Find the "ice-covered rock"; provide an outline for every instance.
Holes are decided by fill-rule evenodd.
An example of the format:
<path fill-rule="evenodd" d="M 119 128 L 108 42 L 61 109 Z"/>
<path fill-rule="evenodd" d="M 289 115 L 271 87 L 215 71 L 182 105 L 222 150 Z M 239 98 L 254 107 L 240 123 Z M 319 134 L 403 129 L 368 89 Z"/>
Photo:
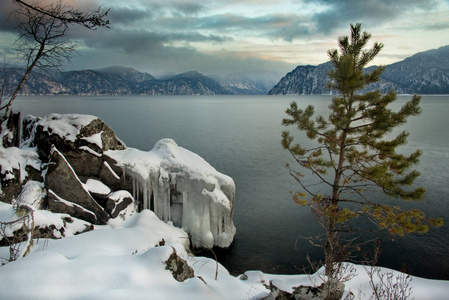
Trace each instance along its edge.
<path fill-rule="evenodd" d="M 119 151 L 108 151 L 104 154 L 117 161 L 117 165 L 121 166 L 125 175 L 131 178 L 133 183 L 133 195 L 137 202 L 142 204 L 142 209 L 151 209 L 163 221 L 172 221 L 174 225 L 182 228 L 191 235 L 192 243 L 195 247 L 210 247 L 214 246 L 227 247 L 232 243 L 236 230 L 233 224 L 233 211 L 235 192 L 235 184 L 231 178 L 218 172 L 198 155 L 178 146 L 172 139 L 164 139 L 157 142 L 152 151 L 146 152 L 130 148 Z"/>
<path fill-rule="evenodd" d="M 156 143 L 152 151 L 142 151 L 127 147 L 115 135 L 111 128 L 95 116 L 71 114 L 66 115 L 52 114 L 41 118 L 30 116 L 25 117 L 22 126 L 22 141 L 20 147 L 0 147 L 0 181 L 2 189 L 0 193 L 0 201 L 11 203 L 25 189 L 27 181 L 32 180 L 36 183 L 27 187 L 30 191 L 40 187 L 46 194 L 35 199 L 30 195 L 30 201 L 37 201 L 41 208 L 45 208 L 55 213 L 65 213 L 93 224 L 105 224 L 111 218 L 125 218 L 139 211 L 150 209 L 162 220 L 185 230 L 190 236 L 192 243 L 195 247 L 227 247 L 232 243 L 235 233 L 235 228 L 232 221 L 235 190 L 235 185 L 231 178 L 218 172 L 203 159 L 197 155 L 179 146 L 171 139 L 164 139 Z"/>

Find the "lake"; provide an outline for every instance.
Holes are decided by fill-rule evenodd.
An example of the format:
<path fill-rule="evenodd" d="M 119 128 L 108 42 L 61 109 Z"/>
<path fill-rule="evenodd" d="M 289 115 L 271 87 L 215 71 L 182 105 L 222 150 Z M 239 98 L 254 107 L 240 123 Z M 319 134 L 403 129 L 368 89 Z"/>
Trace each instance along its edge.
<path fill-rule="evenodd" d="M 126 145 L 144 150 L 151 150 L 155 143 L 162 138 L 172 138 L 181 146 L 200 155 L 219 171 L 232 177 L 236 184 L 236 200 L 234 212 L 234 221 L 237 231 L 233 245 L 225 251 L 218 251 L 219 260 L 232 274 L 240 274 L 247 270 L 261 270 L 268 273 L 291 274 L 303 272 L 302 267 L 308 265 L 306 258 L 308 252 L 313 259 L 322 259 L 321 250 L 311 246 L 298 236 L 311 236 L 321 233 L 320 228 L 307 208 L 296 205 L 290 195 L 290 191 L 298 190 L 299 186 L 289 174 L 284 164 L 293 163 L 289 153 L 283 150 L 280 144 L 282 130 L 297 131 L 295 127 L 283 128 L 281 121 L 290 102 L 296 101 L 301 108 L 313 103 L 318 114 L 325 115 L 331 96 L 22 96 L 16 100 L 13 106 L 14 111 L 41 116 L 51 113 L 76 113 L 96 115 L 106 122 Z M 404 128 L 410 132 L 409 143 L 401 150 L 408 153 L 418 148 L 424 151 L 418 169 L 422 174 L 416 185 L 424 186 L 427 191 L 424 203 L 412 203 L 431 217 L 444 217 L 449 215 L 447 199 L 449 192 L 449 96 L 423 96 L 422 103 L 423 114 L 418 117 L 411 118 Z M 449 224 L 440 228 L 431 228 L 428 234 L 412 235 L 383 243 L 380 265 L 400 270 L 405 264 L 413 275 L 449 280 Z M 411 96 L 399 96 L 396 109 Z M 304 137 L 300 134 L 295 134 L 300 142 Z"/>

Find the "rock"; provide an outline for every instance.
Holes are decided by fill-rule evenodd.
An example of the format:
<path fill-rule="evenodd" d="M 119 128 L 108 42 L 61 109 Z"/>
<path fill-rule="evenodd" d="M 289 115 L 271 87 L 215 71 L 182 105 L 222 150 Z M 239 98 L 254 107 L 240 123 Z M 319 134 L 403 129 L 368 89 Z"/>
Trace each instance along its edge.
<path fill-rule="evenodd" d="M 13 200 L 20 192 L 22 188 L 23 184 L 19 179 L 20 178 L 20 174 L 19 170 L 15 169 L 11 172 L 4 174 L 1 165 L 0 168 L 0 178 L 1 186 L 0 201 L 11 204 Z"/>
<path fill-rule="evenodd" d="M 48 209 L 53 212 L 62 213 L 67 213 L 73 216 L 94 224 L 105 224 L 109 218 L 108 214 L 102 208 L 92 197 L 88 191 L 84 187 L 80 180 L 62 154 L 54 147 L 51 152 L 50 160 L 45 180 L 45 184 L 48 190 Z"/>
<path fill-rule="evenodd" d="M 99 179 L 114 190 L 126 189 L 127 190 L 132 190 L 132 181 L 125 179 L 122 168 L 117 166 L 117 162 L 108 156 L 106 155 L 102 155 L 103 163 L 100 172 L 98 175 Z"/>
<path fill-rule="evenodd" d="M 110 193 L 107 198 L 106 209 L 105 207 L 106 210 L 112 218 L 116 218 L 118 216 L 126 209 L 132 204 L 134 203 L 134 199 L 131 194 L 127 191 L 121 190 L 122 191 L 118 191 Z"/>
<path fill-rule="evenodd" d="M 93 224 L 104 224 L 105 222 L 101 223 L 93 212 L 86 209 L 81 206 L 64 199 L 59 196 L 54 192 L 52 190 L 48 190 L 48 210 L 54 213 L 59 213 L 68 214 L 75 217 L 86 221 Z"/>
<path fill-rule="evenodd" d="M 7 135 L 3 135 L 2 145 L 5 147 L 19 147 L 20 142 L 21 128 L 21 116 L 20 112 L 15 114 L 11 111 L 9 118 L 8 116 L 6 127 L 8 131 L 9 131 Z"/>
<path fill-rule="evenodd" d="M 166 265 L 166 269 L 171 271 L 173 275 L 173 276 L 177 281 L 182 282 L 186 280 L 186 279 L 193 278 L 194 276 L 194 270 L 188 265 L 186 261 L 178 256 L 175 249 L 173 247 L 173 252 L 165 263 Z"/>
<path fill-rule="evenodd" d="M 79 136 L 77 136 L 78 139 L 82 139 L 89 140 L 86 138 L 92 137 L 96 135 L 100 135 L 101 145 L 101 151 L 116 150 L 121 150 L 125 149 L 125 145 L 122 141 L 118 139 L 112 129 L 104 123 L 101 119 L 97 118 L 85 126 L 80 129 Z"/>
<path fill-rule="evenodd" d="M 93 224 L 105 224 L 109 218 L 126 217 L 137 211 L 150 208 L 162 221 L 170 222 L 191 234 L 194 247 L 229 247 L 233 240 L 236 230 L 232 220 L 235 194 L 235 185 L 232 178 L 218 172 L 199 156 L 177 145 L 173 140 L 165 139 L 159 141 L 151 151 L 142 151 L 126 147 L 106 124 L 95 116 L 71 114 L 66 115 L 53 114 L 41 118 L 26 116 L 22 123 L 22 136 L 24 140 L 19 148 L 14 147 L 0 148 L 0 181 L 1 185 L 0 200 L 10 203 L 21 194 L 34 209 L 46 209 L 56 213 L 65 213 Z M 41 197 L 36 184 L 32 184 L 25 190 L 25 183 L 35 180 L 45 195 Z M 29 198 L 26 194 L 28 188 L 34 190 Z M 93 188 L 88 185 L 93 182 Z"/>
<path fill-rule="evenodd" d="M 270 294 L 263 300 L 313 300 L 336 299 L 341 299 L 343 295 L 345 286 L 342 282 L 334 283 L 332 285 L 332 291 L 333 295 L 329 298 L 328 297 L 329 291 L 328 286 L 324 283 L 318 287 L 312 286 L 301 286 L 293 288 L 293 293 L 289 293 L 280 289 L 270 282 Z"/>
<path fill-rule="evenodd" d="M 248 280 L 248 276 L 246 274 L 242 274 L 239 278 L 239 279 L 244 281 Z"/>
<path fill-rule="evenodd" d="M 29 180 L 33 180 L 42 181 L 42 178 L 40 170 L 41 163 L 36 154 L 33 150 L 26 150 L 15 147 L 4 148 L 0 146 L 0 202 L 12 203 L 13 199 L 17 198 L 22 189 L 24 184 Z"/>
<path fill-rule="evenodd" d="M 70 228 L 70 225 L 75 223 L 75 220 L 71 217 L 67 215 L 52 215 L 49 219 L 45 218 L 45 215 L 40 214 L 37 221 L 36 215 L 40 211 L 34 211 L 26 206 L 20 206 L 11 213 L 13 220 L 8 221 L 9 228 L 4 231 L 5 235 L 0 235 L 0 246 L 10 246 L 14 244 L 23 242 L 27 240 L 30 229 L 27 224 L 33 218 L 35 226 L 31 228 L 33 239 L 48 238 L 53 239 L 57 239 L 70 235 L 80 234 L 94 229 L 94 225 L 76 219 L 76 225 Z M 31 214 L 35 214 L 34 218 Z"/>
<path fill-rule="evenodd" d="M 44 183 L 32 180 L 29 180 L 23 185 L 19 195 L 17 196 L 16 203 L 20 206 L 26 206 L 34 210 L 44 209 L 45 205 L 46 193 L 44 189 Z"/>
<path fill-rule="evenodd" d="M 117 138 L 111 128 L 98 118 L 93 116 L 83 115 L 66 115 L 52 114 L 39 120 L 34 123 L 34 137 L 32 145 L 37 147 L 39 156 L 43 159 L 47 157 L 50 152 L 52 145 L 56 145 L 59 151 L 64 154 L 67 160 L 80 178 L 85 179 L 98 176 L 103 167 L 103 162 L 102 155 L 104 151 L 113 150 L 121 150 L 125 149 L 124 143 Z"/>
<path fill-rule="evenodd" d="M 270 281 L 270 294 L 266 297 L 262 299 L 265 300 L 294 300 L 296 299 L 295 296 L 287 292 L 280 289 L 274 285 Z"/>

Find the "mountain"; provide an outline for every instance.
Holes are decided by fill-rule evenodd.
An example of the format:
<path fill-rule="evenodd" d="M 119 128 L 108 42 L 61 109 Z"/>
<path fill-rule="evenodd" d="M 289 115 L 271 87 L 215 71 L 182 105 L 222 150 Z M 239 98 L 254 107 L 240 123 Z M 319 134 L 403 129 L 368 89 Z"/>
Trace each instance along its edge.
<path fill-rule="evenodd" d="M 28 77 L 27 81 L 21 89 L 20 94 L 32 94 L 36 95 L 57 94 L 62 94 L 69 93 L 71 90 L 59 82 L 53 77 L 45 73 L 37 72 L 32 72 Z M 5 68 L 0 71 L 0 88 L 3 95 L 12 94 L 24 75 L 25 71 L 23 68 L 11 67 L 13 68 Z"/>
<path fill-rule="evenodd" d="M 369 90 L 375 89 L 379 89 L 383 92 L 387 92 L 392 89 L 401 94 L 449 94 L 449 45 L 440 48 L 418 53 L 402 61 L 386 66 L 386 70 L 381 77 L 381 81 L 369 87 Z M 280 80 L 269 92 L 270 95 L 283 94 L 329 94 L 330 92 L 326 87 L 327 77 L 327 73 L 333 66 L 328 62 L 317 66 L 299 66 Z M 366 68 L 367 73 L 375 67 Z"/>
<path fill-rule="evenodd" d="M 140 72 L 132 68 L 128 68 L 119 66 L 114 66 L 96 70 L 86 70 L 62 72 L 51 76 L 45 74 L 38 71 L 33 71 L 22 89 L 20 93 L 29 95 L 38 94 L 63 94 L 86 95 L 134 95 L 138 94 L 161 95 L 205 95 L 230 94 L 231 92 L 223 87 L 213 79 L 195 71 L 188 72 L 166 77 L 162 79 L 157 79 L 148 73 Z M 7 68 L 4 72 L 0 72 L 0 82 L 6 79 L 9 87 L 6 92 L 11 93 L 12 89 L 16 87 L 24 73 L 24 69 L 16 68 Z"/>
<path fill-rule="evenodd" d="M 230 94 L 220 84 L 211 78 L 204 75 L 196 71 L 191 71 L 159 80 L 155 80 L 145 81 L 138 84 L 138 88 L 139 94 L 158 95 L 211 95 Z"/>
<path fill-rule="evenodd" d="M 232 94 L 243 94 L 250 95 L 267 94 L 270 89 L 278 82 L 281 75 L 276 74 L 272 73 L 262 73 L 254 74 L 234 73 L 227 75 L 212 75 L 208 76 L 215 80 L 223 86 L 227 90 Z"/>
<path fill-rule="evenodd" d="M 119 74 L 104 72 L 97 70 L 84 70 L 80 71 L 75 71 L 63 72 L 58 78 L 60 82 L 70 90 L 70 94 L 84 94 L 88 95 L 97 94 L 133 94 L 135 87 L 135 83 L 130 80 L 126 79 Z"/>
<path fill-rule="evenodd" d="M 307 95 L 312 94 L 327 94 L 331 92 L 326 88 L 327 74 L 332 67 L 332 63 L 329 62 L 315 66 L 308 65 L 304 66 L 299 66 L 282 78 L 268 93 L 269 95 L 284 94 L 282 95 L 291 94 L 303 94 Z"/>

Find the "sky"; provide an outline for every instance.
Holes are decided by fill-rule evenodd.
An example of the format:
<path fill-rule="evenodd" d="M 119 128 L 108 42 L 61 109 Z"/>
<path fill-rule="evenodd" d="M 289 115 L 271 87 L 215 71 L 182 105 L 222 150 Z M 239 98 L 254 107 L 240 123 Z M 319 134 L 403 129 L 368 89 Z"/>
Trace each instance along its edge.
<path fill-rule="evenodd" d="M 372 63 L 377 65 L 394 63 L 419 52 L 437 48 L 449 44 L 449 0 L 270 0 L 215 0 L 201 1 L 177 0 L 63 0 L 66 4 L 83 9 L 95 9 L 100 6 L 104 9 L 109 9 L 110 28 L 91 31 L 76 26 L 70 29 L 67 36 L 78 42 L 77 53 L 64 68 L 68 70 L 94 69 L 117 65 L 131 67 L 154 75 L 173 72 L 178 73 L 196 70 L 204 74 L 225 74 L 237 72 L 257 73 L 265 71 L 287 73 L 299 65 L 316 65 L 328 61 L 327 50 L 337 48 L 337 37 L 350 34 L 349 24 L 362 23 L 363 29 L 373 34 L 372 42 L 381 42 L 386 46 Z M 7 16 L 14 5 L 11 0 L 0 0 L 0 50 L 5 58 L 11 60 L 13 44 L 17 37 L 13 18 Z"/>

